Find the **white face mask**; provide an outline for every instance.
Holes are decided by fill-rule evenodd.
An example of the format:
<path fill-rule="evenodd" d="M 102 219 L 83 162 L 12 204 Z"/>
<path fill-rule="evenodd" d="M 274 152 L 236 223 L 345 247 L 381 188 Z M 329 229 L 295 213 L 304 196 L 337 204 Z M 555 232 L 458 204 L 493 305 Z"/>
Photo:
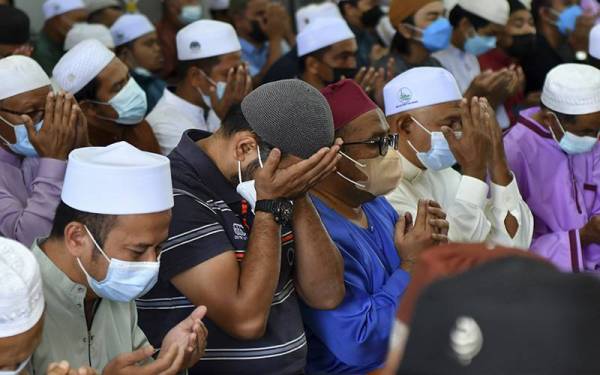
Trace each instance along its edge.
<path fill-rule="evenodd" d="M 226 89 L 227 83 L 223 81 L 218 81 L 216 82 L 208 76 L 205 72 L 201 70 L 201 72 L 210 84 L 215 87 L 216 91 L 217 98 L 219 101 L 222 100 Z M 201 96 L 205 104 L 210 108 L 212 104 L 210 95 L 205 94 L 200 88 L 195 88 Z"/>
<path fill-rule="evenodd" d="M 30 362 L 31 358 L 31 356 L 25 360 L 19 364 L 19 365 L 15 370 L 9 371 L 0 371 L 0 375 L 20 375 L 21 372 L 27 367 Z"/>
<path fill-rule="evenodd" d="M 239 183 L 236 188 L 237 193 L 241 196 L 247 201 L 250 206 L 252 211 L 254 212 L 257 199 L 257 195 L 255 187 L 255 180 L 251 180 L 244 182 L 243 181 L 241 169 L 241 163 L 238 159 L 238 173 Z M 261 169 L 263 165 L 260 153 L 260 149 L 257 144 L 258 161 Z"/>

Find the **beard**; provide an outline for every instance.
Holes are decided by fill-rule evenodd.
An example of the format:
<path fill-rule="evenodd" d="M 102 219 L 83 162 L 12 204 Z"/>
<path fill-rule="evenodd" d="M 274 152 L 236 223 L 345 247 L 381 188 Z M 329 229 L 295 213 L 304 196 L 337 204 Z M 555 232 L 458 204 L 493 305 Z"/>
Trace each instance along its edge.
<path fill-rule="evenodd" d="M 237 173 L 230 177 L 229 179 L 233 186 L 237 186 L 239 183 L 252 180 L 254 179 L 255 172 L 260 168 L 260 165 L 258 159 L 253 160 L 248 166 L 241 171 L 242 181 L 239 181 L 239 176 Z"/>

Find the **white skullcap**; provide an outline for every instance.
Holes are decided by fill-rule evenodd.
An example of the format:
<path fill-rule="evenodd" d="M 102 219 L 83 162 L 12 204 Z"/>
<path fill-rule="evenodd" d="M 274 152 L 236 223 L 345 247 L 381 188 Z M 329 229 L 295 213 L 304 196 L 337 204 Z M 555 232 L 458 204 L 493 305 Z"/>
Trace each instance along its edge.
<path fill-rule="evenodd" d="M 112 26 L 111 25 L 110 31 L 117 47 L 127 43 L 147 34 L 156 31 L 154 26 L 147 17 L 141 14 L 125 14 L 118 18 Z"/>
<path fill-rule="evenodd" d="M 563 64 L 557 66 L 548 73 L 546 77 L 541 97 L 541 101 L 547 108 L 560 113 L 568 115 L 582 115 L 600 112 L 600 70 L 588 65 L 580 64 Z"/>
<path fill-rule="evenodd" d="M 0 100 L 7 98 L 26 92 L 50 85 L 50 79 L 37 62 L 27 56 L 15 55 L 0 59 Z"/>
<path fill-rule="evenodd" d="M 518 0 L 529 10 L 531 10 L 532 0 Z"/>
<path fill-rule="evenodd" d="M 164 156 L 140 150 L 126 142 L 119 142 L 105 147 L 89 147 L 77 149 L 70 153 L 65 176 L 61 198 L 64 203 L 77 210 L 90 213 L 110 215 L 120 215 L 143 214 L 161 212 L 172 208 L 174 204 L 169 159 Z"/>
<path fill-rule="evenodd" d="M 209 6 L 211 10 L 225 10 L 229 8 L 230 4 L 230 0 L 210 0 L 209 2 Z"/>
<path fill-rule="evenodd" d="M 589 37 L 589 54 L 593 57 L 597 59 L 600 59 L 600 24 L 598 24 L 593 27 L 590 32 Z"/>
<path fill-rule="evenodd" d="M 495 24 L 506 25 L 510 15 L 510 6 L 506 0 L 459 0 L 458 5 L 465 10 Z"/>
<path fill-rule="evenodd" d="M 459 0 L 444 0 L 444 6 L 446 10 L 448 13 L 457 5 Z"/>
<path fill-rule="evenodd" d="M 409 70 L 399 75 L 389 82 L 384 88 L 384 99 L 386 116 L 390 116 L 415 109 L 448 102 L 460 100 L 463 98 L 455 78 L 452 74 L 443 68 L 433 67 L 418 67 Z"/>
<path fill-rule="evenodd" d="M 217 56 L 239 51 L 241 50 L 241 46 L 235 30 L 230 24 L 224 22 L 211 20 L 200 20 L 192 23 L 181 29 L 176 36 L 177 51 L 178 61 L 184 61 L 202 59 Z"/>
<path fill-rule="evenodd" d="M 119 0 L 84 0 L 84 2 L 89 13 L 93 13 L 95 12 L 103 9 L 112 7 L 121 8 L 121 4 L 120 4 Z"/>
<path fill-rule="evenodd" d="M 60 88 L 74 95 L 87 85 L 91 81 L 115 58 L 115 54 L 97 40 L 89 39 L 79 43 L 63 55 L 53 70 L 53 80 L 58 84 Z"/>
<path fill-rule="evenodd" d="M 110 30 L 103 24 L 76 23 L 69 31 L 66 36 L 64 44 L 64 50 L 67 51 L 71 49 L 76 45 L 81 42 L 88 39 L 96 39 L 108 48 L 114 48 L 115 46 Z"/>
<path fill-rule="evenodd" d="M 43 5 L 43 9 L 44 19 L 48 20 L 52 18 L 74 10 L 85 9 L 85 4 L 80 0 L 46 0 Z"/>
<path fill-rule="evenodd" d="M 296 12 L 295 16 L 298 33 L 302 32 L 307 25 L 311 22 L 318 18 L 338 18 L 343 19 L 338 7 L 335 3 L 327 1 L 321 4 L 310 4 L 300 8 Z"/>
<path fill-rule="evenodd" d="M 355 36 L 344 19 L 336 18 L 317 18 L 308 25 L 302 32 L 297 35 L 298 56 L 301 57 L 310 53 L 342 41 L 355 38 Z"/>
<path fill-rule="evenodd" d="M 0 236 L 0 339 L 21 334 L 31 329 L 42 317 L 45 306 L 41 273 L 37 262 L 32 252 L 21 244 L 15 241 Z"/>

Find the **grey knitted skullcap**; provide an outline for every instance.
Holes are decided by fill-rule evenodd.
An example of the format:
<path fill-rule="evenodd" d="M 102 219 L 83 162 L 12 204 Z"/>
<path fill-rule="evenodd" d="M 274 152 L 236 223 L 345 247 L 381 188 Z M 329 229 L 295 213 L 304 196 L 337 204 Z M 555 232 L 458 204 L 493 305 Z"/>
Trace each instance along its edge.
<path fill-rule="evenodd" d="M 251 127 L 262 140 L 268 144 L 279 149 L 283 152 L 307 159 L 323 147 L 330 147 L 334 140 L 334 126 L 331 110 L 324 96 L 317 90 L 305 82 L 295 79 L 272 82 L 261 86 L 248 95 L 241 103 L 242 112 Z"/>

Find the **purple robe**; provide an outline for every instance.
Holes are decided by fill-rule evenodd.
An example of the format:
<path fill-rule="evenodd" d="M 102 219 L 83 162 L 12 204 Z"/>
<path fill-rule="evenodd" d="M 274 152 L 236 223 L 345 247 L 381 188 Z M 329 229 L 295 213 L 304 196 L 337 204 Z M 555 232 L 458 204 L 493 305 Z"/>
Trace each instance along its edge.
<path fill-rule="evenodd" d="M 597 144 L 591 152 L 579 155 L 568 155 L 563 152 L 547 128 L 533 120 L 532 116 L 541 110 L 537 107 L 521 111 L 518 123 L 505 135 L 504 142 L 509 165 L 515 176 L 523 198 L 529 206 L 534 216 L 534 239 L 530 250 L 548 259 L 562 270 L 576 272 L 600 270 L 600 245 L 594 244 L 582 248 L 578 231 L 587 224 L 591 218 L 600 214 L 600 196 L 598 192 L 600 181 L 600 144 Z"/>

